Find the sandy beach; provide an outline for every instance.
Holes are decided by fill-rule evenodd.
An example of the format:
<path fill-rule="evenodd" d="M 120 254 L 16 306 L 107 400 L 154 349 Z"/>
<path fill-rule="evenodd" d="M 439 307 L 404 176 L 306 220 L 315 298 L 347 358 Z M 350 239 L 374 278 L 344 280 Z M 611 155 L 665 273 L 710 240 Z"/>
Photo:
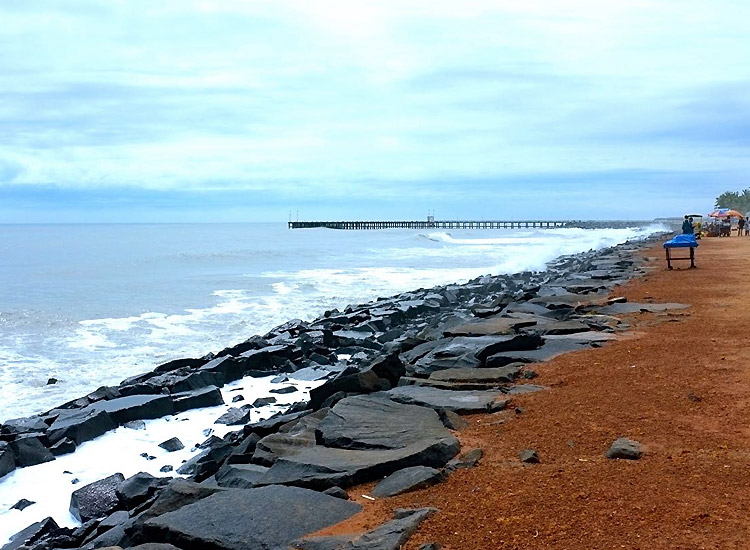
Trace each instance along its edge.
<path fill-rule="evenodd" d="M 504 548 L 750 548 L 747 513 L 750 502 L 750 373 L 750 353 L 744 345 L 750 328 L 750 286 L 747 281 L 750 259 L 750 238 L 703 239 L 697 252 L 697 268 L 668 271 L 660 245 L 648 250 L 650 274 L 615 290 L 632 301 L 690 303 L 690 309 L 658 314 L 642 313 L 625 317 L 633 327 L 622 338 L 603 347 L 566 354 L 536 367 L 539 382 L 551 390 L 513 398 L 518 411 L 468 417 L 471 426 L 458 433 L 464 451 L 479 446 L 485 454 L 478 468 L 459 471 L 443 483 L 425 490 L 373 502 L 362 497 L 373 485 L 354 487 L 349 494 L 366 508 L 364 512 L 326 533 L 341 533 L 370 528 L 389 518 L 396 507 L 435 506 L 441 511 L 426 521 L 404 548 L 414 550 L 432 541 L 445 550 Z M 640 461 L 606 459 L 605 452 L 613 440 L 624 435 L 645 445 L 646 453 Z M 517 453 L 530 447 L 538 451 L 541 464 L 521 464 Z"/>

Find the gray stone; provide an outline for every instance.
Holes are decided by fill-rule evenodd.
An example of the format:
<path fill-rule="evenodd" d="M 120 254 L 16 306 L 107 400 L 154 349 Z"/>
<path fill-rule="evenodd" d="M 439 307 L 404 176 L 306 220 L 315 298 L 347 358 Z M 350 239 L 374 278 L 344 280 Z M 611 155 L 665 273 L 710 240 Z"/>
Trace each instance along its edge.
<path fill-rule="evenodd" d="M 368 393 L 389 389 L 393 386 L 387 379 L 379 377 L 372 369 L 367 371 L 338 376 L 315 388 L 310 391 L 310 407 L 314 409 L 320 408 L 325 400 L 336 393 L 343 392 L 351 394 Z"/>
<path fill-rule="evenodd" d="M 478 321 L 464 324 L 450 328 L 444 332 L 444 336 L 476 336 L 499 335 L 508 335 L 516 333 L 521 329 L 536 325 L 537 321 L 534 319 L 521 319 L 499 316 L 494 316 Z"/>
<path fill-rule="evenodd" d="M 89 520 L 105 517 L 117 509 L 119 505 L 119 500 L 116 491 L 117 487 L 124 479 L 122 474 L 118 473 L 87 485 L 73 492 L 71 496 L 70 507 L 70 512 L 75 518 L 84 523 Z"/>
<path fill-rule="evenodd" d="M 120 511 L 116 511 L 100 522 L 97 528 L 97 532 L 100 533 L 118 526 L 124 523 L 129 519 L 129 515 L 127 511 L 122 510 Z"/>
<path fill-rule="evenodd" d="M 343 489 L 339 487 L 335 486 L 327 489 L 323 491 L 323 493 L 336 498 L 340 498 L 344 500 L 349 500 L 349 496 L 347 492 Z"/>
<path fill-rule="evenodd" d="M 320 443 L 326 446 L 347 449 L 398 449 L 422 440 L 448 438 L 453 438 L 445 428 L 435 412 L 427 408 L 396 403 L 383 393 L 372 396 L 354 396 L 342 400 L 335 405 L 321 422 L 318 429 Z"/>
<path fill-rule="evenodd" d="M 384 498 L 428 487 L 440 482 L 443 478 L 441 472 L 436 469 L 424 466 L 415 466 L 397 471 L 385 478 L 376 485 L 372 492 L 372 496 L 380 498 Z"/>
<path fill-rule="evenodd" d="M 245 489 L 254 487 L 259 479 L 267 472 L 269 468 L 256 464 L 224 464 L 214 476 L 219 487 Z"/>
<path fill-rule="evenodd" d="M 15 464 L 20 467 L 30 466 L 51 461 L 55 459 L 54 455 L 41 443 L 39 437 L 30 435 L 23 435 L 9 444 L 15 458 Z"/>
<path fill-rule="evenodd" d="M 294 421 L 288 425 L 283 426 L 279 432 L 266 436 L 257 442 L 253 456 L 253 462 L 271 466 L 279 457 L 297 453 L 300 448 L 314 446 L 316 442 L 316 431 L 321 421 L 328 413 L 330 409 L 323 409 Z"/>
<path fill-rule="evenodd" d="M 167 395 L 133 395 L 114 399 L 107 401 L 102 401 L 91 404 L 87 409 L 92 410 L 101 410 L 107 412 L 115 423 L 120 425 L 133 420 L 159 418 L 174 413 L 174 407 L 172 398 Z"/>
<path fill-rule="evenodd" d="M 434 372 L 430 374 L 429 379 L 439 381 L 448 382 L 493 384 L 510 383 L 518 377 L 523 367 L 522 363 L 517 363 L 495 368 L 485 368 L 451 369 Z"/>
<path fill-rule="evenodd" d="M 286 394 L 293 393 L 299 391 L 295 386 L 287 386 L 282 388 L 274 389 L 269 390 L 269 393 L 280 394 Z"/>
<path fill-rule="evenodd" d="M 532 449 L 527 449 L 519 452 L 519 458 L 521 462 L 525 463 L 536 464 L 540 463 L 540 459 L 536 450 Z"/>
<path fill-rule="evenodd" d="M 448 463 L 448 469 L 452 470 L 473 468 L 477 466 L 484 454 L 483 450 L 480 448 L 475 448 L 467 451 Z"/>
<path fill-rule="evenodd" d="M 139 430 L 145 430 L 146 428 L 145 422 L 142 420 L 136 420 L 128 422 L 127 422 L 122 426 L 128 429 Z"/>
<path fill-rule="evenodd" d="M 639 442 L 623 437 L 614 441 L 606 453 L 606 457 L 610 459 L 620 459 L 637 460 L 641 458 L 643 454 L 643 450 L 642 446 Z"/>
<path fill-rule="evenodd" d="M 660 303 L 662 304 L 646 303 L 629 302 L 625 303 L 616 303 L 596 309 L 598 313 L 606 315 L 616 315 L 636 313 L 651 312 L 651 313 L 683 309 L 690 307 L 689 305 L 677 303 Z"/>
<path fill-rule="evenodd" d="M 296 539 L 348 518 L 361 510 L 360 505 L 313 491 L 292 487 L 270 486 L 256 489 L 230 489 L 144 522 L 134 537 L 134 542 L 166 542 L 184 548 L 202 548 L 216 550 L 279 550 L 287 547 Z"/>
<path fill-rule="evenodd" d="M 65 438 L 72 440 L 77 445 L 95 438 L 115 428 L 116 426 L 109 414 L 102 410 L 92 409 L 88 408 L 72 411 L 66 411 L 60 414 L 47 431 L 47 437 L 51 443 L 55 443 Z"/>
<path fill-rule="evenodd" d="M 174 511 L 212 495 L 223 490 L 217 487 L 211 487 L 205 486 L 179 478 L 171 481 L 160 493 L 153 505 L 147 510 L 143 514 L 139 520 L 141 523 L 150 518 L 158 516 Z"/>
<path fill-rule="evenodd" d="M 177 437 L 173 437 L 159 444 L 158 446 L 163 449 L 169 452 L 174 452 L 183 449 L 184 445 Z"/>
<path fill-rule="evenodd" d="M 41 417 L 37 416 L 26 417 L 7 420 L 2 424 L 0 424 L 0 433 L 7 434 L 41 433 L 47 430 L 48 426 Z"/>
<path fill-rule="evenodd" d="M 504 409 L 510 400 L 503 399 L 505 394 L 500 391 L 456 391 L 425 386 L 401 386 L 383 393 L 391 399 L 399 403 L 419 405 L 437 410 L 441 409 L 455 412 L 459 414 L 471 414 L 485 412 L 494 412 Z"/>
<path fill-rule="evenodd" d="M 32 546 L 36 542 L 44 537 L 60 528 L 50 516 L 43 520 L 30 525 L 17 533 L 10 538 L 10 542 L 4 545 L 1 550 L 15 550 Z"/>
<path fill-rule="evenodd" d="M 248 422 L 252 413 L 251 410 L 252 406 L 246 406 L 239 408 L 231 407 L 214 422 L 215 424 L 234 425 L 242 425 Z"/>
<path fill-rule="evenodd" d="M 450 430 L 459 431 L 468 427 L 469 423 L 456 413 L 452 411 L 442 410 L 437 410 L 439 416 L 444 426 Z"/>
<path fill-rule="evenodd" d="M 434 507 L 414 510 L 397 510 L 394 514 L 394 519 L 376 528 L 361 535 L 353 535 L 314 537 L 295 541 L 293 546 L 301 550 L 400 550 L 410 537 L 414 534 L 421 523 L 428 517 L 437 511 Z"/>

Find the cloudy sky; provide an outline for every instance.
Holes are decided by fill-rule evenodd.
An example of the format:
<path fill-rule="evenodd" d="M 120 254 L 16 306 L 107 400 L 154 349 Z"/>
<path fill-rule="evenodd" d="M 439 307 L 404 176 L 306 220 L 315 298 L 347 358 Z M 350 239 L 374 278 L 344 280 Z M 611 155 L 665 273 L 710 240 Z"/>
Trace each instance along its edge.
<path fill-rule="evenodd" d="M 197 221 L 285 221 L 290 214 L 301 219 L 421 219 L 430 208 L 438 218 L 645 218 L 710 210 L 718 193 L 750 187 L 750 3 L 745 0 L 387 0 L 1 0 L 0 5 L 0 222 Z"/>

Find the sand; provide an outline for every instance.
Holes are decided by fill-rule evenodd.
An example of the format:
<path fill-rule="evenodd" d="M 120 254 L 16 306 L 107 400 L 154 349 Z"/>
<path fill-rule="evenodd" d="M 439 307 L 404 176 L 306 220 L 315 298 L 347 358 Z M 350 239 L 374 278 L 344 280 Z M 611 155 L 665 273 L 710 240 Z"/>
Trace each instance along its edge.
<path fill-rule="evenodd" d="M 362 498 L 374 484 L 354 488 L 349 493 L 366 507 L 363 513 L 327 533 L 353 532 L 378 525 L 398 507 L 435 506 L 441 511 L 425 522 L 404 548 L 414 550 L 427 542 L 437 542 L 443 550 L 497 549 L 672 548 L 750 548 L 750 346 L 744 345 L 750 338 L 750 238 L 703 239 L 697 252 L 697 270 L 688 270 L 686 262 L 669 272 L 660 246 L 646 252 L 652 272 L 615 291 L 633 301 L 678 302 L 691 304 L 690 309 L 663 314 L 640 313 L 625 317 L 633 326 L 625 337 L 601 347 L 568 354 L 537 366 L 538 383 L 551 387 L 549 391 L 515 397 L 513 403 L 523 411 L 467 417 L 472 426 L 458 433 L 464 450 L 480 446 L 486 453 L 477 469 L 459 471 L 439 486 L 375 502 Z M 640 441 L 647 451 L 640 461 L 608 460 L 604 455 L 611 442 L 622 435 Z M 537 449 L 542 463 L 535 465 L 521 465 L 517 453 L 526 448 Z"/>

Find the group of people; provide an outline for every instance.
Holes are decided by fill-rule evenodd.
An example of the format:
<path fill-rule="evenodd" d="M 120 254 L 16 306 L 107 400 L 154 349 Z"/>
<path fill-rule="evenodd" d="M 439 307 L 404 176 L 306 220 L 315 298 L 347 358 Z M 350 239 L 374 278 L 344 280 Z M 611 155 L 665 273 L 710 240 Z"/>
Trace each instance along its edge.
<path fill-rule="evenodd" d="M 731 218 L 728 216 L 720 219 L 718 223 L 718 236 L 722 237 L 726 236 L 727 237 L 731 236 L 733 228 Z M 743 216 L 739 216 L 737 224 L 737 236 L 746 235 L 744 236 L 750 235 L 750 223 Z M 696 228 L 692 217 L 686 215 L 682 225 L 682 230 L 683 234 L 696 234 Z M 709 237 L 711 234 L 711 228 L 709 225 Z"/>

